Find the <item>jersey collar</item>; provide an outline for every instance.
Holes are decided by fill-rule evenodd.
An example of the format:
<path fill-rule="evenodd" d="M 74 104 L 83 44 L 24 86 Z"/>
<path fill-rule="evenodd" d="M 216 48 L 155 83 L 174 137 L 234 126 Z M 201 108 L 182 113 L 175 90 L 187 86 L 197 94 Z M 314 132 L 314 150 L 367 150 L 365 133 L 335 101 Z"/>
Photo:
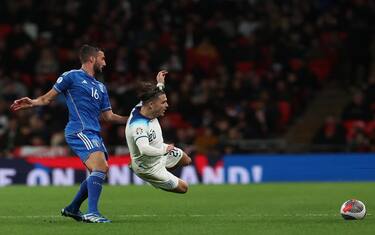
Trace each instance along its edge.
<path fill-rule="evenodd" d="M 96 78 L 88 74 L 85 70 L 81 69 L 79 70 L 81 71 L 88 77 L 96 82 L 97 81 Z"/>
<path fill-rule="evenodd" d="M 140 113 L 141 107 L 136 107 L 135 110 L 137 114 L 138 115 L 143 118 L 149 120 L 147 121 L 153 120 L 145 116 Z"/>

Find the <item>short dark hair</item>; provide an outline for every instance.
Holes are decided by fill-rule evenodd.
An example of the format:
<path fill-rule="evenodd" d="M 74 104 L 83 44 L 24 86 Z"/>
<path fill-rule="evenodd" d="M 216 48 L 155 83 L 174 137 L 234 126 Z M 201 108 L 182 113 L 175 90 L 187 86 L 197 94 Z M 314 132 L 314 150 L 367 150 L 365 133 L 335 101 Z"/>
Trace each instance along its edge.
<path fill-rule="evenodd" d="M 85 45 L 82 45 L 79 51 L 79 58 L 82 64 L 88 61 L 91 56 L 96 56 L 97 54 L 100 50 L 98 47 L 95 47 L 87 44 L 83 44 Z"/>
<path fill-rule="evenodd" d="M 163 89 L 161 89 L 154 84 L 150 82 L 140 82 L 142 83 L 138 83 L 138 99 L 139 99 L 144 103 L 146 103 L 153 100 L 154 99 L 165 93 Z"/>

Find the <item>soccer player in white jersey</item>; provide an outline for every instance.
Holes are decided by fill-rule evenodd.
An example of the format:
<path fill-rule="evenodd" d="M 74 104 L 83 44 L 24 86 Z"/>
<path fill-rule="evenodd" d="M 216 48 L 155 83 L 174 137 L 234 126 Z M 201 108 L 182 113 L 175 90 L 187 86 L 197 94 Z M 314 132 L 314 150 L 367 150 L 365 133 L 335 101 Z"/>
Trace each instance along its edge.
<path fill-rule="evenodd" d="M 125 133 L 131 157 L 131 168 L 137 176 L 155 187 L 171 192 L 180 193 L 186 193 L 188 189 L 188 184 L 168 171 L 168 169 L 173 169 L 180 166 L 185 166 L 191 164 L 191 158 L 184 152 L 171 144 L 165 144 L 163 138 L 162 131 L 157 117 L 163 116 L 168 106 L 167 99 L 164 89 L 164 79 L 167 72 L 163 71 L 158 74 L 157 79 L 158 83 L 157 87 L 150 83 L 144 83 L 139 93 L 139 97 L 141 101 L 132 111 L 127 123 Z"/>

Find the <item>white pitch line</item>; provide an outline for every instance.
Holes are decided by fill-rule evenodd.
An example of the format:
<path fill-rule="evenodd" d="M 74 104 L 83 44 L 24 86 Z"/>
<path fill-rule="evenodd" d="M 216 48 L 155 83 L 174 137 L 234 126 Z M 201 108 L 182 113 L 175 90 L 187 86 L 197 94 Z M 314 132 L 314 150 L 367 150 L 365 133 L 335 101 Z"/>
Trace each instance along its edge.
<path fill-rule="evenodd" d="M 166 215 L 160 214 L 162 215 L 152 214 L 139 214 L 117 215 L 113 215 L 112 217 L 116 218 L 121 217 L 125 218 L 138 217 L 281 217 L 279 216 L 286 217 L 334 217 L 341 216 L 338 214 L 319 214 L 310 213 L 306 214 L 285 214 L 281 215 L 269 214 L 254 214 L 238 215 L 240 214 L 234 215 L 226 215 L 198 214 L 176 214 L 172 215 L 172 214 Z M 63 218 L 62 216 L 52 215 L 0 215 L 0 219 L 23 219 L 21 218 L 28 219 L 48 219 Z M 367 216 L 372 216 L 372 214 L 367 214 Z"/>

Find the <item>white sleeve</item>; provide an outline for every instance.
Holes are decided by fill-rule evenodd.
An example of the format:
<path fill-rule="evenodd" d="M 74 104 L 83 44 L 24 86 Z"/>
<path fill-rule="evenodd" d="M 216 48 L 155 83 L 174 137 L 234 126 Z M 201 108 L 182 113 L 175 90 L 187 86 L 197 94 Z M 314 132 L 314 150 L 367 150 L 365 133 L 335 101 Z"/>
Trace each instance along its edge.
<path fill-rule="evenodd" d="M 150 145 L 147 133 L 149 127 L 148 126 L 147 122 L 140 120 L 135 122 L 130 126 L 130 128 L 131 134 L 133 138 L 135 143 L 138 148 L 141 155 L 152 156 L 159 156 L 163 155 L 167 153 L 167 146 L 163 145 L 162 146 L 161 148 L 157 148 Z"/>
<path fill-rule="evenodd" d="M 161 148 L 157 148 L 150 146 L 148 139 L 149 138 L 139 138 L 136 140 L 136 144 L 141 154 L 144 155 L 153 157 L 154 156 L 159 156 L 163 155 L 167 153 L 167 149 L 166 146 L 168 145 L 163 144 Z"/>

